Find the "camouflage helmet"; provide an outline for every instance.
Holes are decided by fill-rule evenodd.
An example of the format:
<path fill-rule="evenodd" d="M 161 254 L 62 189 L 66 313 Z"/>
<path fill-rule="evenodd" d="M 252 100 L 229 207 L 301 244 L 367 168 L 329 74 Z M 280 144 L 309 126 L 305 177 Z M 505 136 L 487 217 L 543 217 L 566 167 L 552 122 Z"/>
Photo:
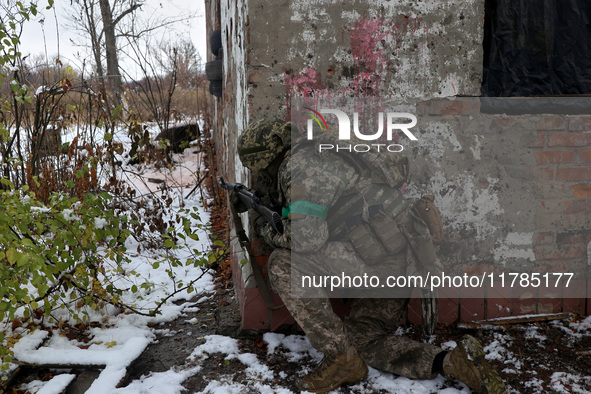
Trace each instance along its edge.
<path fill-rule="evenodd" d="M 237 146 L 240 159 L 244 166 L 245 166 L 255 173 L 265 169 L 286 150 L 290 148 L 291 144 L 291 123 L 276 119 L 262 119 L 253 123 L 240 135 Z"/>

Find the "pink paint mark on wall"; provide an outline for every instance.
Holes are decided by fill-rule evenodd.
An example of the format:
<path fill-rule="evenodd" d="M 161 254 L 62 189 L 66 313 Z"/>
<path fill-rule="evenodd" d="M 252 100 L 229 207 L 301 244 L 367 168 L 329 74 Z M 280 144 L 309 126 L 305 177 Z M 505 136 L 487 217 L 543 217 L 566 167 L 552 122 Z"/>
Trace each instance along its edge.
<path fill-rule="evenodd" d="M 423 44 L 420 44 L 421 49 L 422 57 L 424 61 L 426 66 L 428 65 L 428 61 L 424 54 L 424 49 Z"/>
<path fill-rule="evenodd" d="M 323 94 L 325 87 L 320 73 L 314 67 L 309 67 L 295 74 L 284 71 L 284 82 L 287 90 L 286 94 L 287 102 L 286 101 L 288 115 L 291 111 L 291 96 L 308 97 L 316 97 Z"/>
<path fill-rule="evenodd" d="M 324 86 L 321 75 L 314 67 L 309 67 L 304 70 L 296 74 L 289 74 L 284 69 L 284 74 L 285 84 L 288 90 L 288 93 L 296 92 L 305 97 L 310 97 L 315 90 L 324 89 Z"/>
<path fill-rule="evenodd" d="M 355 22 L 354 27 L 349 31 L 349 35 L 351 44 L 351 53 L 355 61 L 358 65 L 362 65 L 363 70 L 371 73 L 376 72 L 378 64 L 384 62 L 383 49 L 378 49 L 378 45 L 383 38 L 388 34 L 383 29 L 384 18 L 373 19 L 361 18 Z"/>
<path fill-rule="evenodd" d="M 320 98 L 334 95 L 339 96 L 368 97 L 380 95 L 380 87 L 395 60 L 392 56 L 392 48 L 394 48 L 394 57 L 398 52 L 398 41 L 409 35 L 424 34 L 428 44 L 429 30 L 419 18 L 407 15 L 398 15 L 395 19 L 386 21 L 382 18 L 360 17 L 349 30 L 343 29 L 343 36 L 346 32 L 349 36 L 353 61 L 353 71 L 349 85 L 337 91 L 330 91 L 322 80 L 321 73 L 312 66 L 296 73 L 289 73 L 284 70 L 284 79 L 287 92 L 287 107 L 291 108 L 290 101 L 292 96 Z M 422 58 L 427 66 L 429 61 L 424 54 L 424 48 L 421 43 Z M 400 66 L 395 66 L 397 71 L 403 70 Z M 382 45 L 383 40 L 386 44 Z"/>
<path fill-rule="evenodd" d="M 381 45 L 381 41 L 387 39 L 390 32 L 388 27 L 385 25 L 384 18 L 371 19 L 364 17 L 357 20 L 354 25 L 349 31 L 349 35 L 351 46 L 351 53 L 354 61 L 355 73 L 349 86 L 343 89 L 341 93 L 345 95 L 351 95 L 356 97 L 369 96 L 376 96 L 380 94 L 379 89 L 384 74 L 390 62 L 389 55 L 385 54 L 385 50 Z"/>
<path fill-rule="evenodd" d="M 421 19 L 412 16 L 401 15 L 394 21 L 386 21 L 382 18 L 372 19 L 364 17 L 357 20 L 349 31 L 351 46 L 351 53 L 353 57 L 356 72 L 349 86 L 340 93 L 358 97 L 363 96 L 380 95 L 379 89 L 387 71 L 393 62 L 390 51 L 387 52 L 381 44 L 382 41 L 387 41 L 386 47 L 394 48 L 396 56 L 398 51 L 397 41 L 408 34 L 424 33 L 428 37 L 428 29 L 423 27 Z M 423 55 L 424 63 L 428 65 L 427 58 Z"/>
<path fill-rule="evenodd" d="M 411 16 L 407 17 L 406 16 L 407 23 L 408 21 L 406 28 L 411 31 L 412 35 L 414 35 L 420 30 L 422 21 L 420 18 L 416 18 Z"/>

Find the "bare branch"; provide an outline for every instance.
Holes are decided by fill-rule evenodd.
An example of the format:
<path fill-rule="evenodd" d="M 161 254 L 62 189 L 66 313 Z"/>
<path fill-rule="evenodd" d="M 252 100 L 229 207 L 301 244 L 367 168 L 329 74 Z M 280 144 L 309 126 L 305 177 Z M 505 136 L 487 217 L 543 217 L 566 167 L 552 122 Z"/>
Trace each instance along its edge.
<path fill-rule="evenodd" d="M 188 16 L 179 17 L 173 18 L 174 17 L 164 19 L 155 24 L 145 26 L 144 28 L 138 31 L 135 30 L 135 25 L 125 30 L 124 32 L 121 28 L 116 37 L 126 37 L 130 38 L 137 39 L 159 29 L 171 26 L 177 23 L 181 22 L 185 22 L 189 21 L 195 17 L 193 14 Z"/>
<path fill-rule="evenodd" d="M 126 10 L 121 13 L 118 17 L 114 19 L 113 24 L 114 25 L 116 26 L 121 20 L 123 18 L 127 15 L 133 12 L 137 9 L 144 5 L 143 3 L 137 3 L 133 4 Z"/>

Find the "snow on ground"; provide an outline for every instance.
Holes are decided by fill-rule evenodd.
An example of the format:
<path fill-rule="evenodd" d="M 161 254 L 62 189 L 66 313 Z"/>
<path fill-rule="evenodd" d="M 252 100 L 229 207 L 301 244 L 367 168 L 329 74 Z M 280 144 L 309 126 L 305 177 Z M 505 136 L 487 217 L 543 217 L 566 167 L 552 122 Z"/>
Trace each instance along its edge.
<path fill-rule="evenodd" d="M 117 394 L 157 394 L 177 394 L 184 390 L 182 383 L 185 380 L 190 376 L 198 372 L 200 368 L 198 367 L 182 370 L 171 370 L 164 372 L 150 374 L 132 382 L 127 387 L 114 390 L 113 392 Z"/>
<path fill-rule="evenodd" d="M 590 392 L 580 384 L 584 384 L 587 388 L 591 383 L 591 376 L 583 377 L 565 372 L 556 372 L 552 374 L 551 382 L 552 380 L 552 388 L 557 392 L 561 392 L 581 393 L 583 394 Z"/>
<path fill-rule="evenodd" d="M 270 360 L 277 359 L 299 364 L 297 375 L 301 377 L 312 370 L 315 364 L 322 359 L 322 354 L 315 350 L 305 336 L 267 333 L 262 336 L 267 349 L 266 359 L 241 349 L 237 339 L 218 335 L 209 335 L 204 338 L 205 343 L 195 348 L 186 364 L 177 366 L 167 371 L 145 375 L 123 388 L 115 387 L 132 361 L 154 340 L 157 334 L 171 336 L 177 333 L 152 327 L 158 323 L 185 317 L 184 313 L 198 312 L 200 303 L 211 298 L 214 288 L 212 274 L 193 266 L 153 268 L 152 263 L 162 251 L 153 251 L 149 253 L 136 253 L 137 246 L 131 238 L 127 245 L 131 261 L 123 266 L 124 270 L 137 272 L 140 278 L 147 278 L 154 284 L 151 289 L 143 291 L 142 307 L 153 306 L 158 300 L 171 292 L 173 284 L 166 270 L 171 268 L 177 277 L 186 281 L 202 276 L 195 286 L 197 294 L 182 293 L 168 300 L 158 316 L 150 317 L 127 313 L 111 308 L 109 319 L 103 320 L 104 326 L 90 329 L 91 342 L 86 344 L 55 335 L 43 328 L 23 337 L 14 348 L 16 359 L 34 363 L 60 363 L 94 365 L 105 367 L 87 393 L 114 394 L 137 394 L 141 393 L 176 394 L 184 391 L 183 382 L 191 376 L 199 374 L 212 355 L 223 356 L 224 363 L 239 363 L 244 369 L 244 378 L 236 382 L 231 373 L 225 374 L 223 370 L 198 393 L 271 393 L 286 394 L 294 391 L 276 382 L 287 379 L 287 372 L 270 369 Z M 195 184 L 196 176 L 201 165 L 201 156 L 188 150 L 174 158 L 179 162 L 171 169 L 159 171 L 143 167 L 139 173 L 125 173 L 129 180 L 143 193 L 159 190 L 161 184 L 146 182 L 148 178 L 165 180 L 167 185 L 179 189 L 178 198 L 172 206 L 177 209 L 181 207 L 198 209 L 202 224 L 208 221 L 208 215 L 201 205 L 197 196 L 183 198 Z M 348 387 L 347 392 L 362 393 L 381 390 L 394 393 L 470 393 L 469 388 L 457 382 L 452 388 L 442 376 L 431 380 L 413 380 L 396 376 L 370 368 L 368 377 L 359 383 Z M 514 339 L 506 331 L 494 332 L 493 341 L 485 348 L 486 360 L 505 363 L 504 373 L 519 374 L 523 371 L 518 356 L 511 350 Z M 591 377 L 558 371 L 552 374 L 552 388 L 558 392 L 584 393 L 591 384 Z M 34 381 L 20 388 L 31 393 L 44 394 L 60 393 L 74 377 L 66 373 L 56 376 L 48 382 Z M 591 316 L 584 320 L 565 327 L 561 324 L 556 325 L 573 338 L 591 334 Z M 200 241 L 189 241 L 188 249 L 179 251 L 179 259 L 190 258 L 190 249 L 206 250 L 209 246 L 207 233 L 202 229 L 199 234 Z M 547 340 L 535 326 L 528 326 L 524 336 L 526 340 L 536 342 L 543 349 Z M 529 392 L 544 392 L 542 381 L 535 377 L 524 383 Z M 450 350 L 457 346 L 455 341 L 447 341 L 442 344 L 442 348 Z M 122 299 L 129 303 L 137 297 L 128 291 Z M 435 341 L 434 335 L 428 342 Z"/>
<path fill-rule="evenodd" d="M 234 381 L 232 373 L 222 374 L 208 384 L 200 393 L 207 394 L 230 393 L 294 393 L 291 389 L 275 383 L 276 378 L 286 378 L 285 373 L 281 371 L 277 373 L 273 371 L 253 353 L 240 353 L 238 340 L 224 336 L 216 335 L 207 335 L 204 344 L 196 348 L 190 357 L 192 362 L 203 363 L 208 362 L 208 358 L 215 353 L 223 354 L 226 361 L 237 360 L 246 367 L 244 371 L 245 377 L 239 382 Z M 470 393 L 466 386 L 461 390 L 448 387 L 444 389 L 445 379 L 441 376 L 431 380 L 413 380 L 397 376 L 370 368 L 368 377 L 358 384 L 348 386 L 349 392 L 358 393 L 375 392 L 381 390 L 394 393 L 430 393 L 437 392 L 450 394 L 455 393 Z M 307 338 L 301 335 L 288 335 L 273 333 L 264 333 L 263 340 L 267 346 L 267 365 L 271 359 L 278 357 L 286 359 L 290 362 L 297 362 L 304 359 L 312 359 L 302 365 L 298 376 L 302 376 L 312 370 L 314 365 L 322 359 L 322 354 L 312 347 Z M 343 392 L 340 388 L 334 393 Z"/>
<path fill-rule="evenodd" d="M 495 332 L 494 335 L 494 339 L 489 345 L 484 347 L 484 350 L 486 354 L 485 359 L 489 361 L 496 360 L 500 361 L 508 366 L 502 372 L 509 373 L 519 374 L 521 370 L 521 364 L 518 357 L 510 350 L 513 340 L 511 336 L 505 333 Z"/>
<path fill-rule="evenodd" d="M 576 336 L 581 336 L 587 334 L 587 335 L 591 333 L 591 316 L 587 316 L 586 319 L 585 319 L 580 322 L 570 322 L 569 327 L 574 331 L 573 335 Z"/>
<path fill-rule="evenodd" d="M 48 394 L 59 393 L 63 392 L 66 388 L 77 375 L 71 374 L 61 374 L 56 376 L 49 381 L 45 382 L 37 380 L 33 381 L 27 384 L 20 388 L 31 393 L 42 394 Z"/>

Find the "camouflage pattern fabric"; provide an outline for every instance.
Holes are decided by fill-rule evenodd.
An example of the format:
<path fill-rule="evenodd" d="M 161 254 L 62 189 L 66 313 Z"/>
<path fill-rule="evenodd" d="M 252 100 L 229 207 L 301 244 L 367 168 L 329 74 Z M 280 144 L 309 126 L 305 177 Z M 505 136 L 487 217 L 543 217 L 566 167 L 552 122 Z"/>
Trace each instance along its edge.
<path fill-rule="evenodd" d="M 410 253 L 408 245 L 398 245 L 396 254 L 392 254 L 380 264 L 369 266 L 357 254 L 352 244 L 345 239 L 333 239 L 326 218 L 292 212 L 284 221 L 284 235 L 275 234 L 267 225 L 260 229 L 260 234 L 267 243 L 275 248 L 269 259 L 268 272 L 273 290 L 279 295 L 287 308 L 306 334 L 314 347 L 328 355 L 336 356 L 354 344 L 366 363 L 370 366 L 411 378 L 433 378 L 431 371 L 434 356 L 443 350 L 432 345 L 419 343 L 394 334 L 398 326 L 404 322 L 408 298 L 377 299 L 361 298 L 353 300 L 351 316 L 344 322 L 334 313 L 327 294 L 322 289 L 308 298 L 300 298 L 295 285 L 301 275 L 328 275 L 332 273 L 345 272 L 350 275 L 388 268 L 391 274 L 406 274 Z M 305 201 L 329 208 L 334 207 L 338 201 L 357 194 L 366 187 L 375 198 L 389 206 L 398 205 L 399 196 L 386 193 L 370 185 L 376 181 L 370 176 L 360 174 L 357 167 L 336 155 L 322 157 L 314 153 L 314 145 L 303 145 L 292 148 L 276 171 L 276 190 L 257 190 L 262 194 L 279 192 L 281 204 L 287 205 L 294 201 Z M 271 163 L 285 153 L 285 129 L 278 123 L 260 121 L 248 128 L 239 139 L 239 154 L 243 164 L 257 175 L 274 172 L 268 170 Z M 402 221 L 410 227 L 412 219 L 409 212 L 405 211 L 399 215 Z M 408 293 L 392 295 L 404 297 Z M 293 266 L 292 258 L 299 263 Z M 408 292 L 406 288 L 397 291 Z"/>
<path fill-rule="evenodd" d="M 414 341 L 406 337 L 395 334 L 396 329 L 406 321 L 406 315 L 409 298 L 378 299 L 372 298 L 352 299 L 350 316 L 344 321 L 348 339 L 354 344 L 363 360 L 372 367 L 398 375 L 416 379 L 430 379 L 435 377 L 432 368 L 434 357 L 443 350 L 432 345 Z"/>
<path fill-rule="evenodd" d="M 303 148 L 292 150 L 291 154 L 286 155 L 278 171 L 278 186 L 283 197 L 281 202 L 285 205 L 298 200 L 305 200 L 322 206 L 331 207 L 343 194 L 346 190 L 351 190 L 358 179 L 357 171 L 351 166 L 341 160 L 322 159 L 313 153 L 310 149 Z M 261 234 L 267 243 L 273 247 L 284 247 L 300 252 L 311 252 L 316 251 L 325 244 L 329 236 L 328 226 L 325 219 L 297 214 L 290 214 L 289 219 L 292 225 L 287 225 L 283 235 L 273 234 L 268 232 Z M 272 191 L 261 191 L 261 195 Z M 298 231 L 292 237 L 293 230 Z"/>
<path fill-rule="evenodd" d="M 363 167 L 371 170 L 371 178 L 377 182 L 384 182 L 393 187 L 400 187 L 408 180 L 409 174 L 409 166 L 408 159 L 405 153 L 399 152 L 384 152 L 384 148 L 379 151 L 377 147 L 372 145 L 370 150 L 362 154 L 356 155 L 357 159 L 363 163 Z M 332 154 L 328 151 L 322 151 L 319 147 L 323 144 L 338 145 L 339 141 L 335 133 L 336 127 L 332 131 L 326 132 L 315 138 L 315 151 L 317 155 L 324 158 Z M 358 144 L 364 144 L 367 142 L 354 137 L 350 142 Z"/>
<path fill-rule="evenodd" d="M 273 290 L 278 294 L 296 321 L 307 335 L 312 345 L 318 350 L 330 356 L 335 356 L 345 351 L 348 347 L 348 341 L 346 337 L 343 323 L 337 315 L 333 312 L 331 304 L 328 298 L 293 298 L 291 292 L 291 252 L 287 249 L 275 249 L 269 259 L 268 272 Z"/>
<path fill-rule="evenodd" d="M 277 119 L 270 120 L 262 119 L 251 124 L 240 136 L 238 140 L 238 152 L 241 162 L 253 172 L 264 170 L 288 148 L 291 146 L 291 124 Z"/>
<path fill-rule="evenodd" d="M 405 322 L 408 298 L 377 299 L 373 298 L 360 298 L 352 300 L 350 316 L 343 322 L 333 311 L 329 298 L 301 298 L 292 296 L 292 275 L 297 276 L 291 264 L 291 252 L 287 249 L 275 249 L 270 258 L 268 270 L 273 290 L 278 294 L 294 318 L 307 335 L 311 343 L 317 350 L 332 356 L 342 353 L 351 345 L 355 346 L 359 354 L 369 366 L 409 378 L 426 379 L 433 378 L 432 367 L 434 357 L 443 350 L 435 346 L 414 341 L 395 334 L 396 329 Z M 351 257 L 351 249 L 347 250 L 343 243 L 331 243 L 330 252 L 323 250 L 321 254 L 308 255 L 313 262 L 325 260 L 336 261 L 334 253 L 345 252 L 342 257 Z M 321 267 L 331 265 L 324 263 Z M 321 273 L 319 268 L 316 273 Z"/>

